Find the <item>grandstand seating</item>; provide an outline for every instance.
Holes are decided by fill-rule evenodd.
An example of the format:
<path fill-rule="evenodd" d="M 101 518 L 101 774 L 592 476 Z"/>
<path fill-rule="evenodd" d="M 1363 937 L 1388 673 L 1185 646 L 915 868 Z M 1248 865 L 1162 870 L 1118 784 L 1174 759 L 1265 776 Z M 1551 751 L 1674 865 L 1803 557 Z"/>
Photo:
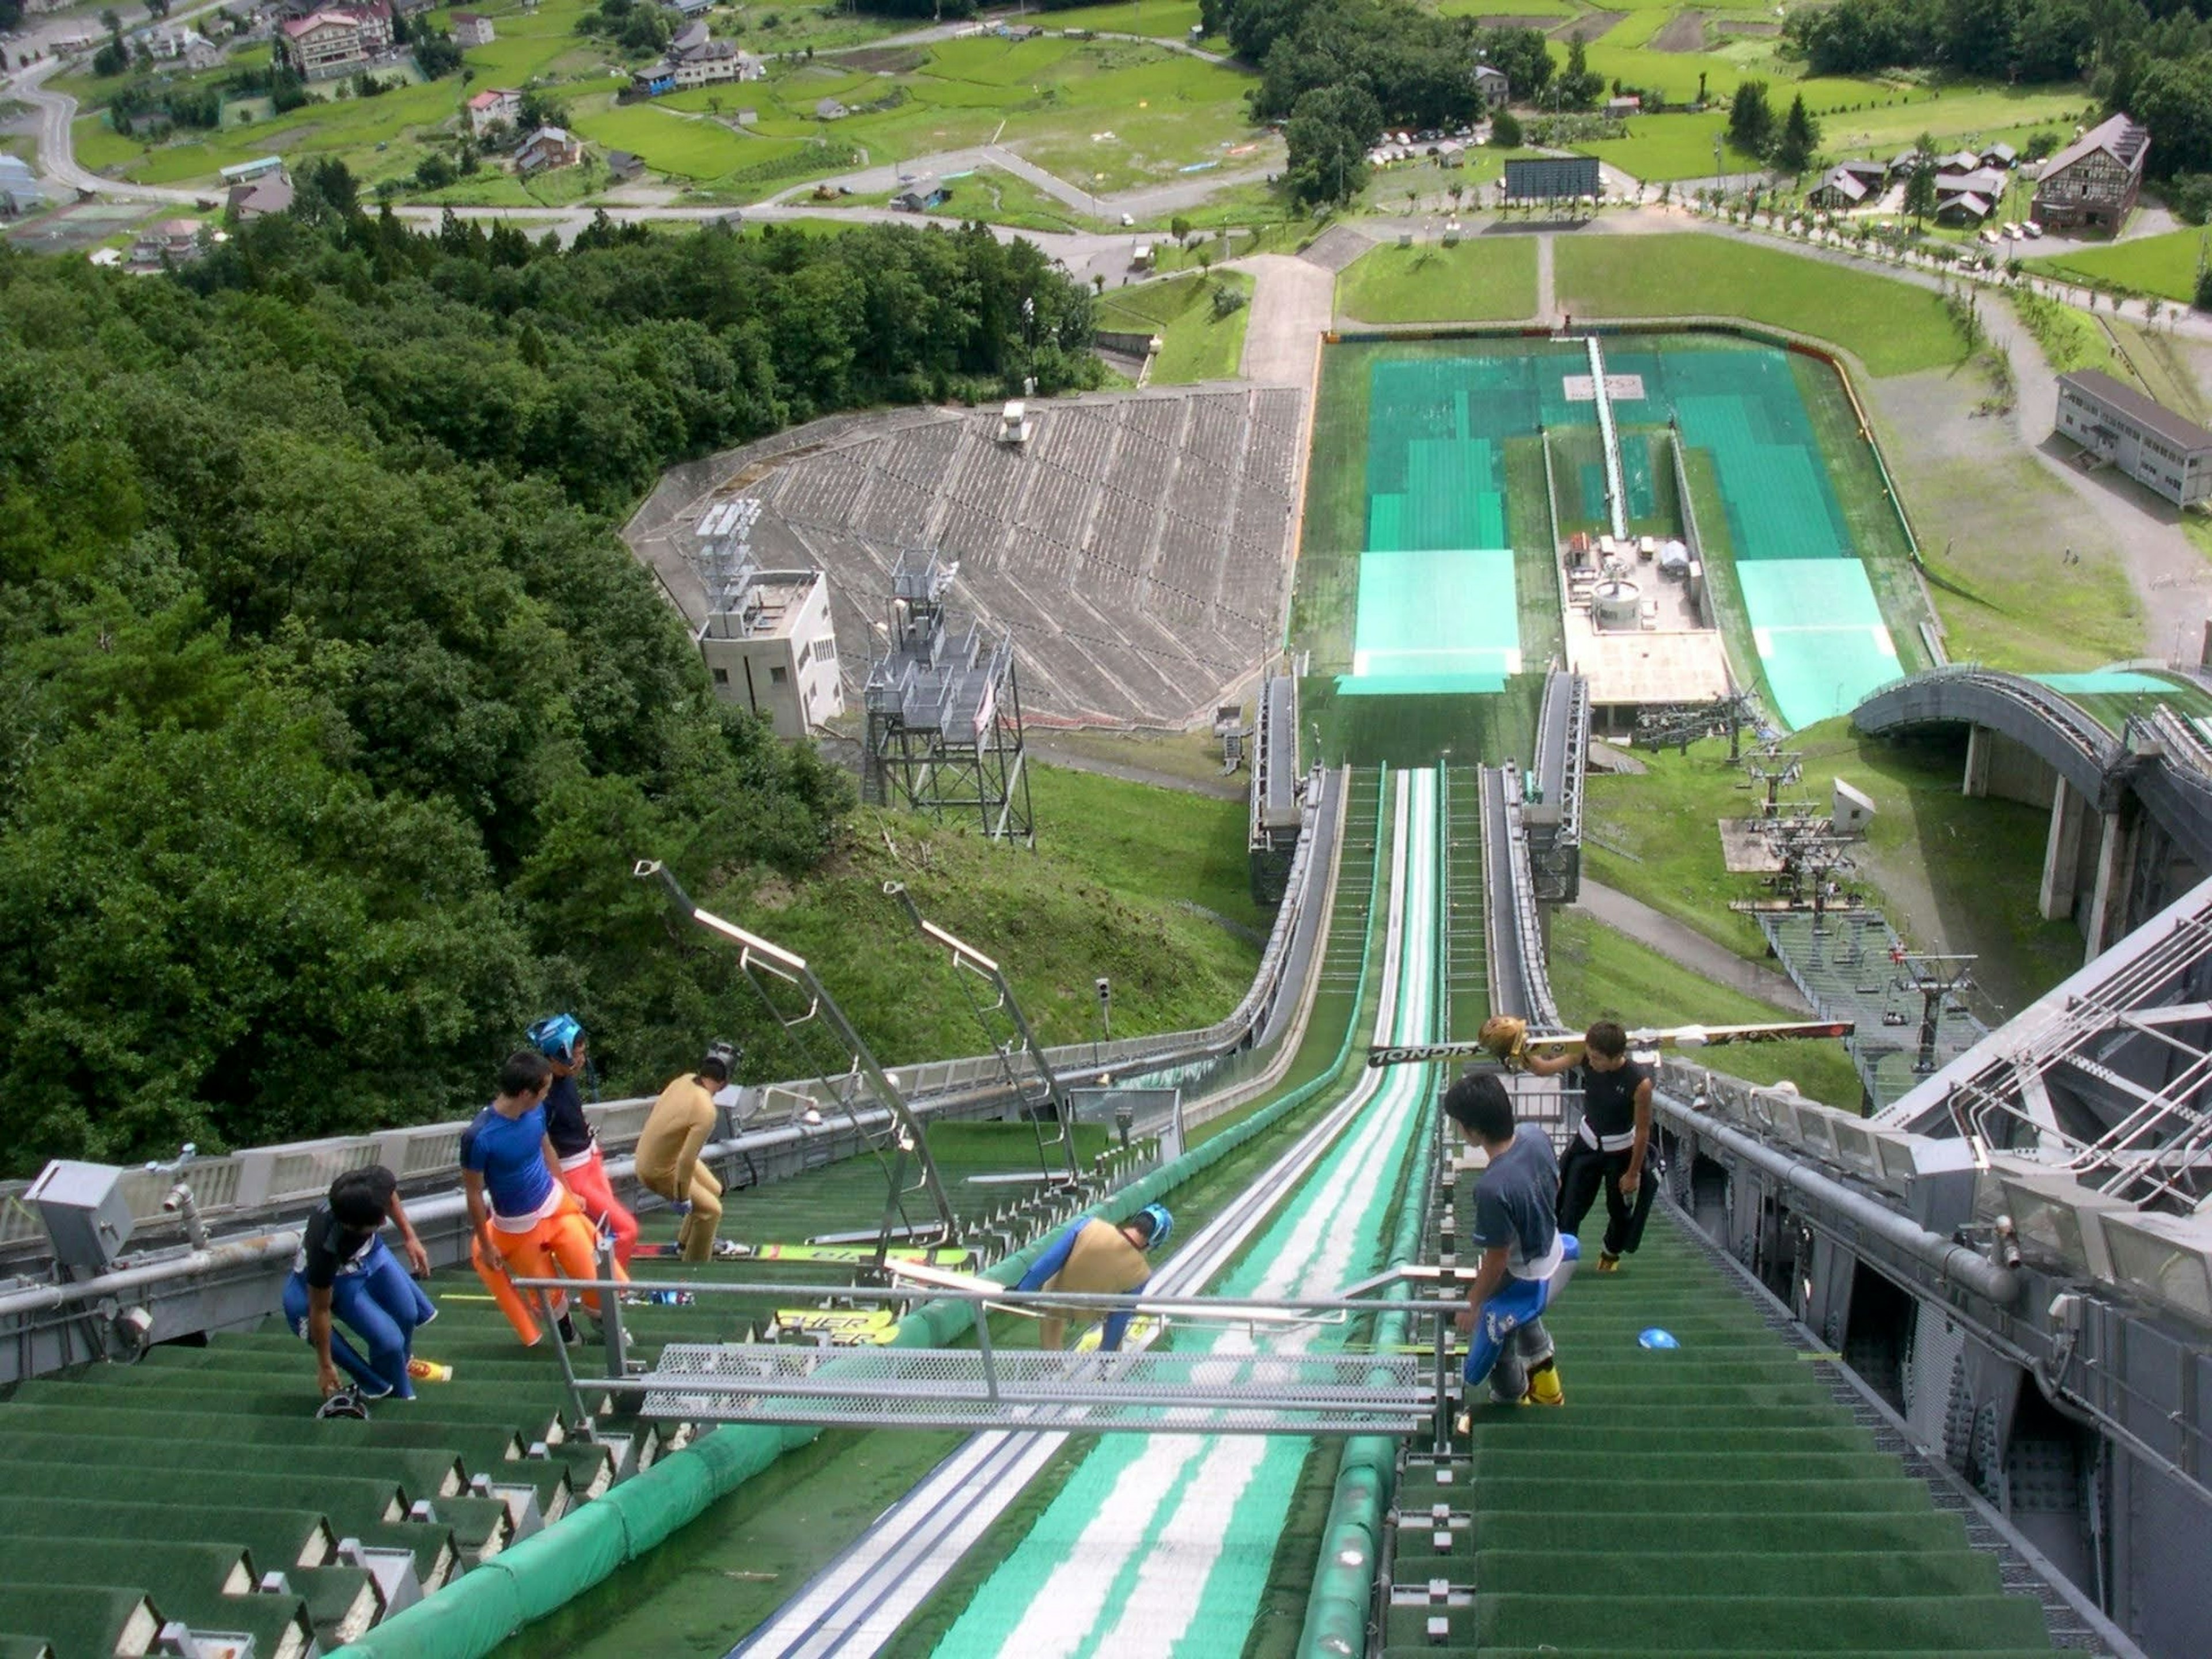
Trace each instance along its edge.
<path fill-rule="evenodd" d="M 840 654 L 852 674 L 864 673 L 900 549 L 932 545 L 961 565 L 957 603 L 1013 633 L 1027 711 L 1053 718 L 1174 724 L 1211 713 L 1218 691 L 1258 665 L 1279 641 L 1303 428 L 1304 394 L 1294 388 L 1181 390 L 1032 404 L 1033 437 L 1018 449 L 996 442 L 997 422 L 974 412 L 928 410 L 834 424 L 823 443 L 733 453 L 658 492 L 626 533 L 681 605 L 696 605 L 696 588 L 675 559 L 703 501 L 738 477 L 766 507 L 754 538 L 763 563 L 816 563 L 832 573 Z"/>

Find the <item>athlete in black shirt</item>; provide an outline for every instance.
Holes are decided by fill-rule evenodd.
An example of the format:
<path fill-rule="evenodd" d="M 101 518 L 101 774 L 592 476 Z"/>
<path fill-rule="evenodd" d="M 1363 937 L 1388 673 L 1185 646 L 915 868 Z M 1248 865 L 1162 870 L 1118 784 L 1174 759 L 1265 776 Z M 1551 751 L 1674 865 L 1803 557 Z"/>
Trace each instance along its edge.
<path fill-rule="evenodd" d="M 451 1374 L 446 1368 L 411 1356 L 413 1331 L 435 1316 L 435 1307 L 384 1244 L 380 1231 L 387 1218 L 398 1226 L 413 1273 L 427 1278 L 429 1261 L 404 1210 L 392 1172 L 380 1164 L 342 1173 L 302 1226 L 301 1244 L 282 1296 L 287 1321 L 316 1351 L 319 1385 L 325 1395 L 337 1392 L 341 1366 L 364 1396 L 412 1398 L 416 1380 L 439 1380 Z M 332 1328 L 333 1315 L 368 1345 L 366 1357 Z"/>
<path fill-rule="evenodd" d="M 1650 1139 L 1652 1079 L 1649 1069 L 1628 1058 L 1626 1031 L 1617 1022 L 1600 1021 L 1587 1029 L 1582 1054 L 1528 1059 L 1528 1070 L 1540 1075 L 1555 1074 L 1579 1064 L 1583 1069 L 1584 1110 L 1583 1121 L 1561 1163 L 1558 1224 L 1563 1232 L 1577 1233 L 1601 1189 L 1604 1192 L 1608 1219 L 1597 1268 L 1600 1273 L 1618 1272 L 1621 1257 L 1637 1250 L 1656 1189 L 1641 1178 Z"/>

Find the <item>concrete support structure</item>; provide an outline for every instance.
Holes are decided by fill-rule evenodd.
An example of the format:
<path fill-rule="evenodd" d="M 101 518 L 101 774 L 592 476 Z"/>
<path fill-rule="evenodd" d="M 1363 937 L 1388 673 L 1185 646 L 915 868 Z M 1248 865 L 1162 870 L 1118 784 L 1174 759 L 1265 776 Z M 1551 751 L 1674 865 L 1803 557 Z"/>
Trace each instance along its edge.
<path fill-rule="evenodd" d="M 2131 834 L 2120 812 L 2104 813 L 2090 907 L 2085 928 L 2086 940 L 2085 963 L 2100 956 L 2124 914 Z"/>
<path fill-rule="evenodd" d="M 2062 776 L 2056 779 L 2051 804 L 2051 815 L 2039 900 L 2039 913 L 2045 921 L 2064 918 L 2072 915 L 2076 891 L 2083 826 L 2089 814 L 2090 802 Z"/>
<path fill-rule="evenodd" d="M 1962 794 L 1970 798 L 1982 798 L 1987 795 L 1990 760 L 1995 733 L 1986 727 L 1976 724 L 1969 726 L 1966 754 L 1962 784 Z"/>

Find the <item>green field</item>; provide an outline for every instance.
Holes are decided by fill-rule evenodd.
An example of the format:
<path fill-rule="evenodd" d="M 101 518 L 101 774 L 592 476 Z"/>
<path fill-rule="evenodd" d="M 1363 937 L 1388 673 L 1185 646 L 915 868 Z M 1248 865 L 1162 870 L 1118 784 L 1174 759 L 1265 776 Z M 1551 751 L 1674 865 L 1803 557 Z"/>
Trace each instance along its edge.
<path fill-rule="evenodd" d="M 1852 353 L 1875 375 L 1890 375 L 1956 363 L 1966 356 L 1964 343 L 1937 296 L 1925 289 L 1719 235 L 1683 234 L 1653 236 L 1560 237 L 1555 247 L 1555 279 L 1560 307 L 1571 314 L 1610 317 L 1699 316 L 1740 317 L 1829 341 Z"/>
<path fill-rule="evenodd" d="M 1791 742 L 1804 755 L 1805 793 L 1825 804 L 1832 779 L 1840 777 L 1872 797 L 1878 811 L 1857 858 L 1858 878 L 1900 933 L 1917 948 L 1981 952 L 1976 979 L 1994 1002 L 2014 1009 L 2080 965 L 2081 938 L 2069 921 L 2044 922 L 2036 912 L 2048 811 L 2017 803 L 1960 795 L 1963 738 L 1953 733 L 1909 743 L 1863 738 L 1840 719 L 1804 729 Z M 1764 957 L 1765 939 L 1751 918 L 1726 908 L 1729 900 L 1763 896 L 1757 877 L 1726 872 L 1715 821 L 1749 815 L 1753 798 L 1744 772 L 1729 763 L 1724 739 L 1692 744 L 1687 757 L 1639 751 L 1650 770 L 1641 777 L 1592 773 L 1586 788 L 1585 872 L 1638 898 L 1750 959 Z"/>
<path fill-rule="evenodd" d="M 938 43 L 918 67 L 884 78 L 832 62 L 778 65 L 767 81 L 731 91 L 731 99 L 758 110 L 757 132 L 767 137 L 823 137 L 866 146 L 878 161 L 915 156 L 984 143 L 993 137 L 1076 185 L 1110 192 L 1205 162 L 1237 165 L 1242 146 L 1259 143 L 1243 100 L 1253 78 L 1243 71 L 1144 43 L 1041 38 L 1017 43 L 988 35 Z M 817 119 L 817 103 L 835 98 L 853 112 L 834 121 Z"/>
<path fill-rule="evenodd" d="M 1532 317 L 1536 310 L 1536 244 L 1531 235 L 1477 234 L 1449 247 L 1425 240 L 1410 248 L 1379 245 L 1340 274 L 1336 309 L 1345 317 L 1371 324 L 1509 320 Z"/>
<path fill-rule="evenodd" d="M 1152 384 L 1179 384 L 1234 377 L 1238 373 L 1254 283 L 1243 272 L 1225 271 L 1210 275 L 1187 275 L 1113 291 L 1103 298 L 1097 309 L 1100 325 L 1111 330 L 1153 331 L 1164 341 L 1149 377 Z M 1243 295 L 1247 303 L 1224 316 L 1216 315 L 1212 295 L 1224 289 Z"/>
<path fill-rule="evenodd" d="M 2155 295 L 2187 303 L 2194 297 L 2197 274 L 2205 258 L 2207 234 L 2203 229 L 2189 228 L 2103 246 L 2086 247 L 2022 261 L 2027 269 L 2060 278 L 2130 294 Z"/>
<path fill-rule="evenodd" d="M 229 131 L 153 147 L 82 125 L 88 167 L 116 167 L 135 181 L 168 183 L 208 179 L 221 167 L 264 154 L 339 155 L 366 184 L 409 178 L 436 136 L 453 131 L 470 87 L 547 84 L 568 103 L 571 125 L 593 143 L 634 151 L 650 169 L 685 182 L 704 198 L 751 200 L 826 169 L 797 150 L 795 140 L 819 140 L 883 162 L 998 139 L 1078 186 L 1108 193 L 1207 163 L 1234 167 L 1264 163 L 1268 154 L 1243 105 L 1249 74 L 1146 43 L 1040 38 L 1018 43 L 985 34 L 891 55 L 899 69 L 878 74 L 873 58 L 846 62 L 829 54 L 776 59 L 767 81 L 695 90 L 653 105 L 617 106 L 613 97 L 627 71 L 611 48 L 574 33 L 584 0 L 550 0 L 531 11 L 511 1 L 489 9 L 497 38 L 467 54 L 470 84 L 457 77 L 363 100 L 334 100 Z M 716 31 L 763 53 L 787 52 L 802 33 L 817 48 L 833 38 L 869 41 L 892 27 L 880 20 L 839 20 L 809 11 L 716 16 Z M 1001 211 L 1043 229 L 1067 216 L 1032 200 L 1006 200 Z M 1187 30 L 1195 8 L 1159 3 L 1143 20 L 1147 28 Z M 833 120 L 817 116 L 822 100 L 836 100 L 851 112 Z M 741 132 L 732 119 L 740 107 L 757 111 L 757 125 Z M 794 158 L 798 170 L 777 173 L 775 162 Z"/>
<path fill-rule="evenodd" d="M 1717 171 L 1758 167 L 1757 161 L 1723 144 L 1720 168 L 1716 167 L 1715 145 L 1725 131 L 1726 115 L 1721 112 L 1643 116 L 1626 122 L 1623 138 L 1579 143 L 1574 148 L 1645 182 L 1658 183 L 1711 176 Z"/>

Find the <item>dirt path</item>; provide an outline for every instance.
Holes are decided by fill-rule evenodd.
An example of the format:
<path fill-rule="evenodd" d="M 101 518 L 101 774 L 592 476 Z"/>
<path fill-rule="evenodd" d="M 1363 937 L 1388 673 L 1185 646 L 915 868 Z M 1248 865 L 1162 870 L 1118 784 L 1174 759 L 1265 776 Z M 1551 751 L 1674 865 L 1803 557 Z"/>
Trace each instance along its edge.
<path fill-rule="evenodd" d="M 1253 274 L 1256 285 L 1248 324 L 1240 374 L 1248 381 L 1308 387 L 1312 379 L 1317 339 L 1329 328 L 1334 314 L 1334 274 L 1303 258 L 1282 255 L 1257 255 L 1235 263 L 1233 267 Z"/>
<path fill-rule="evenodd" d="M 1536 321 L 1546 325 L 1557 326 L 1559 314 L 1556 292 L 1554 255 L 1555 238 L 1545 233 L 1537 236 L 1537 296 Z"/>
<path fill-rule="evenodd" d="M 1651 906 L 1584 877 L 1577 908 L 1704 977 L 1793 1012 L 1814 1012 L 1791 981 L 1784 974 L 1742 957 Z"/>

